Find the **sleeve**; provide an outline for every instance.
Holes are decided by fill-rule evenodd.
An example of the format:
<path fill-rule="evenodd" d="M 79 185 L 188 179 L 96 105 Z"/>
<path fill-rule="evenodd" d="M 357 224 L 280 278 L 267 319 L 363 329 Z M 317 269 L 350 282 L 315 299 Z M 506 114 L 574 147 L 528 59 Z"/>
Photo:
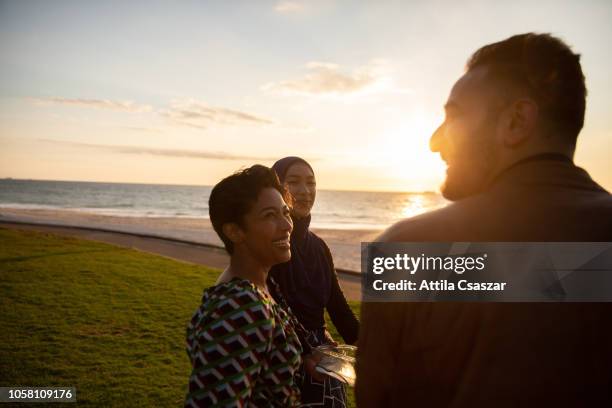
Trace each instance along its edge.
<path fill-rule="evenodd" d="M 185 407 L 196 407 L 216 405 L 247 406 L 257 379 L 262 373 L 262 363 L 271 348 L 273 323 L 271 310 L 254 292 L 243 291 L 238 295 L 220 298 L 208 311 L 203 305 L 195 315 L 188 329 L 187 342 L 187 349 L 192 365 L 188 393 L 185 403 Z"/>
<path fill-rule="evenodd" d="M 331 272 L 331 289 L 330 296 L 327 307 L 331 320 L 344 340 L 348 344 L 353 344 L 357 341 L 359 329 L 359 323 L 353 312 L 350 308 L 340 286 L 330 250 L 327 245 L 324 245 Z"/>

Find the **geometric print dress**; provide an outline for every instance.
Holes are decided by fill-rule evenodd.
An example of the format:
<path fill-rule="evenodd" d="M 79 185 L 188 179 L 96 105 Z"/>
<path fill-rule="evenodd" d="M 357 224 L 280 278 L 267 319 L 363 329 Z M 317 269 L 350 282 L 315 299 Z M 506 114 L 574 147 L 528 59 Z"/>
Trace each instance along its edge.
<path fill-rule="evenodd" d="M 189 382 L 189 389 L 185 402 L 185 407 L 287 407 L 298 406 L 300 402 L 299 384 L 302 347 L 297 334 L 301 328 L 291 313 L 272 300 L 270 296 L 247 279 L 235 278 L 230 281 L 212 287 L 204 291 L 201 305 L 194 314 L 187 329 L 187 352 L 193 367 Z"/>

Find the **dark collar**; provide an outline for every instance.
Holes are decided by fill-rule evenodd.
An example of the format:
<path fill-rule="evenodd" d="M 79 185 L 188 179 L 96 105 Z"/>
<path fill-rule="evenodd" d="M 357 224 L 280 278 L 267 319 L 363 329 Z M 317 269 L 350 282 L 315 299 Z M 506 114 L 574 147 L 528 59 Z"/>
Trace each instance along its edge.
<path fill-rule="evenodd" d="M 497 174 L 489 184 L 490 187 L 496 184 L 501 180 L 507 177 L 507 175 L 513 172 L 516 168 L 532 162 L 548 161 L 559 162 L 573 165 L 572 159 L 562 154 L 558 153 L 543 153 L 527 157 L 517 161 Z"/>
<path fill-rule="evenodd" d="M 301 218 L 296 218 L 292 217 L 293 225 L 293 230 L 291 234 L 291 239 L 296 243 L 301 244 L 306 242 L 309 232 L 309 228 L 311 220 L 311 215 L 309 214 L 308 216 Z"/>
<path fill-rule="evenodd" d="M 547 186 L 553 186 L 575 189 L 597 191 L 607 191 L 593 181 L 587 172 L 581 168 L 574 165 L 573 160 L 564 155 L 556 153 L 545 153 L 528 157 L 518 161 L 502 171 L 497 175 L 489 185 L 488 190 L 499 188 L 503 186 L 532 186 L 537 188 L 541 188 Z"/>

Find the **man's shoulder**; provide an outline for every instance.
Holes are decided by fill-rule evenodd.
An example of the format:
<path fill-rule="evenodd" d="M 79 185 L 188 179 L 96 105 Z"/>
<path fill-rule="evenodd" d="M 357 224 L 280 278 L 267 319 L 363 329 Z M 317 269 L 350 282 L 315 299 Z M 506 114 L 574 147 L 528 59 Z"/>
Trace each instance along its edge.
<path fill-rule="evenodd" d="M 564 237 L 564 241 L 571 237 L 575 240 L 600 240 L 610 235 L 609 231 L 612 226 L 612 196 L 603 189 L 598 191 L 576 190 L 570 195 L 565 193 L 560 194 L 544 190 L 528 193 L 517 190 L 504 190 L 480 194 L 450 204 L 443 208 L 400 221 L 388 228 L 377 240 L 383 242 L 448 242 L 452 241 L 553 239 L 553 237 Z"/>
<path fill-rule="evenodd" d="M 471 210 L 477 206 L 479 200 L 470 200 L 468 201 L 452 203 L 442 208 L 397 222 L 382 233 L 382 235 L 376 240 L 383 242 L 435 241 L 440 240 L 448 234 L 449 230 L 459 228 L 458 224 L 462 222 L 472 212 Z"/>

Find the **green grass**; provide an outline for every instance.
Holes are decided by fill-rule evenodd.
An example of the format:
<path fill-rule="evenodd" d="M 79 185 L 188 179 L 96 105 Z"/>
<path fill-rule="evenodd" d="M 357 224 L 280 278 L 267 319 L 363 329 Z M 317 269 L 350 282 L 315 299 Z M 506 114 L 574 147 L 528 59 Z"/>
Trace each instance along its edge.
<path fill-rule="evenodd" d="M 95 406 L 181 406 L 185 394 L 190 367 L 184 346 L 185 327 L 194 310 L 198 307 L 203 289 L 213 284 L 220 271 L 211 268 L 174 261 L 166 258 L 105 244 L 41 233 L 0 229 L 0 328 L 3 339 L 0 343 L 0 386 L 76 386 L 78 403 Z M 332 335 L 338 335 L 329 322 Z M 359 302 L 351 302 L 355 311 Z"/>

